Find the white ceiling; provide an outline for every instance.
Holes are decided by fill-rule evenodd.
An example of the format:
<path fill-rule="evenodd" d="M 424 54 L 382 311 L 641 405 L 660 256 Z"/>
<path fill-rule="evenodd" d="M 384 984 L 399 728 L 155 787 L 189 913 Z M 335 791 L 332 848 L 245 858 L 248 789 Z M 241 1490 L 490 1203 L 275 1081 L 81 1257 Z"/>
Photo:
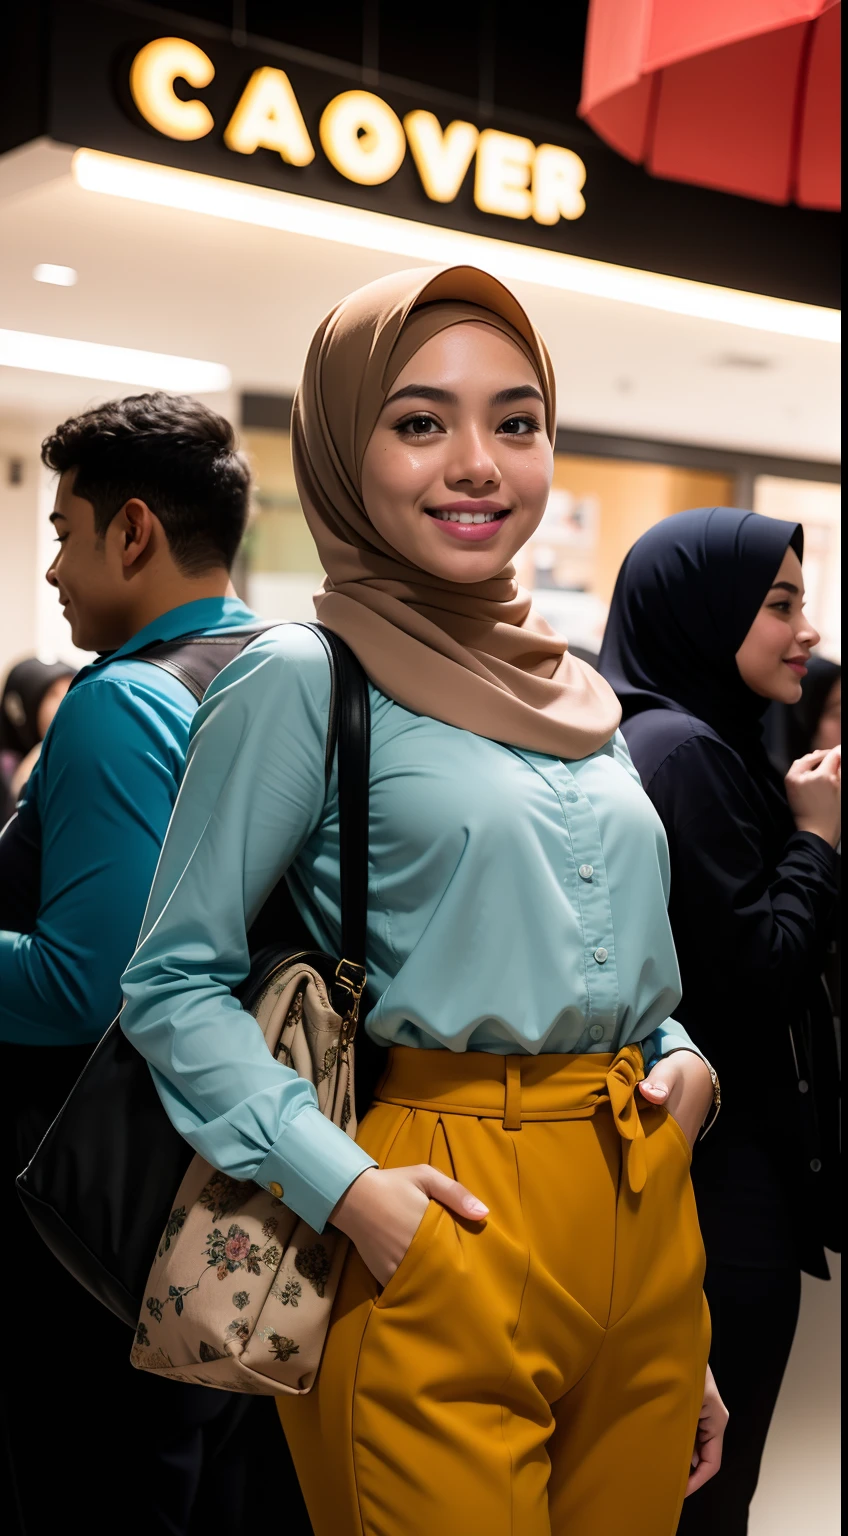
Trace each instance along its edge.
<path fill-rule="evenodd" d="M 237 390 L 293 391 L 312 330 L 325 312 L 347 291 L 401 265 L 400 259 L 329 242 L 103 196 L 78 189 L 70 174 L 70 152 L 41 143 L 0 159 L 0 327 L 148 349 L 226 363 Z M 566 426 L 833 461 L 839 458 L 839 348 L 833 344 L 778 336 L 721 323 L 683 318 L 615 301 L 590 299 L 525 284 L 514 286 L 549 343 L 558 375 L 560 422 Z M 47 421 L 122 387 L 0 367 L 0 420 L 8 426 Z M 77 286 L 63 289 L 34 282 L 31 271 L 40 261 L 72 266 L 80 274 Z M 215 396 L 221 409 L 235 409 L 233 398 Z"/>

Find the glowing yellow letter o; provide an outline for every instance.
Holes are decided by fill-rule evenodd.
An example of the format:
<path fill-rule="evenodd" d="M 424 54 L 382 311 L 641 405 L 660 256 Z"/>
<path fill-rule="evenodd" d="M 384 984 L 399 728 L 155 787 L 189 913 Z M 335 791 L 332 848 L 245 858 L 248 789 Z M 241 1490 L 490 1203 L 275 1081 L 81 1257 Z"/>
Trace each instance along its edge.
<path fill-rule="evenodd" d="M 173 86 L 176 79 L 184 79 L 191 87 L 202 88 L 211 82 L 215 73 L 214 65 L 203 50 L 187 40 L 171 37 L 154 39 L 139 51 L 132 63 L 129 81 L 131 93 L 136 106 L 147 122 L 158 131 L 171 138 L 187 141 L 202 138 L 212 130 L 214 122 L 208 107 L 200 100 L 182 101 L 174 94 Z"/>
<path fill-rule="evenodd" d="M 319 127 L 321 145 L 332 165 L 347 179 L 363 185 L 376 185 L 389 180 L 399 169 L 406 151 L 406 140 L 401 122 L 386 102 L 374 94 L 359 90 L 352 90 L 340 94 L 331 101 L 322 114 Z"/>

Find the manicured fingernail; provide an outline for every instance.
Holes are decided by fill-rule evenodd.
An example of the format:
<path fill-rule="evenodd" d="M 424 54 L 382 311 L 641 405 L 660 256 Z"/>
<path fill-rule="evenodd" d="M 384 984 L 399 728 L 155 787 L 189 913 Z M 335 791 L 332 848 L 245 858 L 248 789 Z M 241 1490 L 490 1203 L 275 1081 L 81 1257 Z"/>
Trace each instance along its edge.
<path fill-rule="evenodd" d="M 469 1198 L 464 1201 L 464 1207 L 469 1214 L 477 1218 L 481 1218 L 488 1215 L 488 1208 L 479 1201 L 473 1198 Z"/>
<path fill-rule="evenodd" d="M 668 1093 L 668 1089 L 665 1085 L 657 1083 L 648 1085 L 650 1090 L 655 1096 L 663 1098 L 667 1097 Z"/>

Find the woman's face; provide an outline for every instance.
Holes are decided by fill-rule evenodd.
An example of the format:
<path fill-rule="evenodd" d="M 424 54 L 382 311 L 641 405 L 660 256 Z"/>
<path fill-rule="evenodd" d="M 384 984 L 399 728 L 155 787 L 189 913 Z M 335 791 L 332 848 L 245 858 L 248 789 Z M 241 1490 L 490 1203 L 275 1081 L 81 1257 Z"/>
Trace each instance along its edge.
<path fill-rule="evenodd" d="M 477 583 L 499 574 L 538 526 L 546 505 L 553 474 L 553 452 L 545 430 L 544 401 L 537 376 L 523 352 L 505 335 L 482 322 L 463 322 L 444 330 L 423 345 L 395 381 L 367 447 L 362 466 L 362 499 L 369 519 L 382 538 L 412 564 L 453 583 Z"/>
<path fill-rule="evenodd" d="M 827 696 L 812 743 L 812 750 L 828 750 L 841 744 L 841 676 L 833 684 Z"/>
<path fill-rule="evenodd" d="M 788 704 L 797 703 L 802 694 L 802 681 L 806 674 L 810 650 L 819 642 L 820 636 L 804 613 L 804 585 L 801 564 L 795 551 L 789 548 L 758 613 L 736 656 L 737 668 L 748 687 L 759 696 Z"/>

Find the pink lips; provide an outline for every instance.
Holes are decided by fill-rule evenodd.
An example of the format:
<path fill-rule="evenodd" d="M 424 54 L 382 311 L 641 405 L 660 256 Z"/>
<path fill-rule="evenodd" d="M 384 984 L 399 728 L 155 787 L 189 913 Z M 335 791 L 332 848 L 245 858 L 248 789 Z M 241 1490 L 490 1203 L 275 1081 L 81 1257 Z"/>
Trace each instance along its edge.
<path fill-rule="evenodd" d="M 501 517 L 496 517 L 487 523 L 461 523 L 442 520 L 433 516 L 432 520 L 440 530 L 462 542 L 481 542 L 492 538 L 503 525 L 509 513 L 508 509 L 493 501 L 458 501 L 432 509 L 436 511 L 462 514 L 503 513 Z"/>
<path fill-rule="evenodd" d="M 785 663 L 798 677 L 802 678 L 807 675 L 808 668 L 805 662 L 800 658 L 785 659 Z"/>

